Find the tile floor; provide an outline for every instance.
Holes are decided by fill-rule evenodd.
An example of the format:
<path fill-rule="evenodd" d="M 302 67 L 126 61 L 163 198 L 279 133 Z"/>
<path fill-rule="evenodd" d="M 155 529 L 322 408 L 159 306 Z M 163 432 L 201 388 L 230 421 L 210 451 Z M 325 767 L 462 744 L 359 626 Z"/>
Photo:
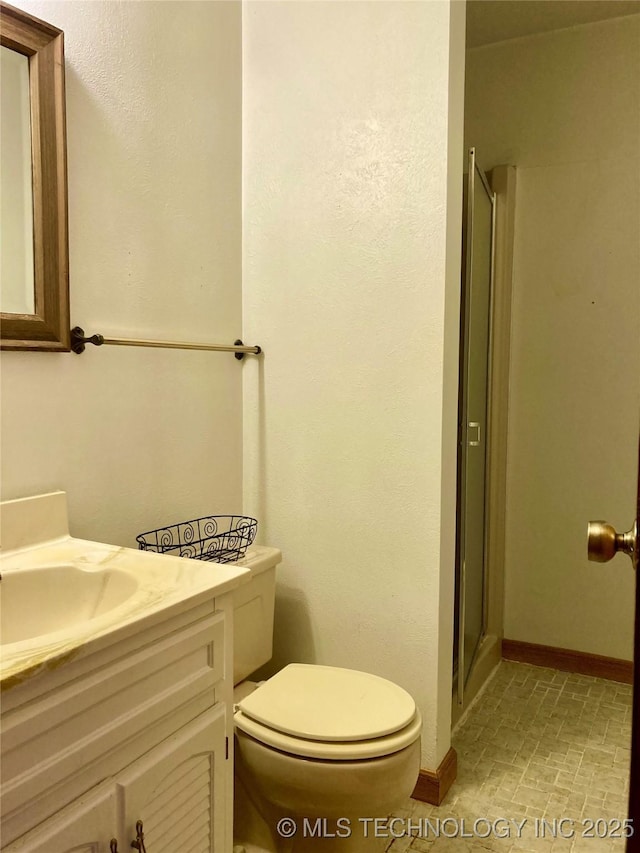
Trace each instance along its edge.
<path fill-rule="evenodd" d="M 594 853 L 624 851 L 625 843 L 619 823 L 627 817 L 632 686 L 503 660 L 477 702 L 454 731 L 453 743 L 458 755 L 458 778 L 440 808 L 411 800 L 396 815 L 401 819 L 391 826 L 391 833 L 401 836 L 390 842 L 387 853 L 460 853 L 489 851 L 535 853 Z M 556 819 L 556 838 L 549 828 Z M 548 821 L 544 838 L 542 820 Z"/>

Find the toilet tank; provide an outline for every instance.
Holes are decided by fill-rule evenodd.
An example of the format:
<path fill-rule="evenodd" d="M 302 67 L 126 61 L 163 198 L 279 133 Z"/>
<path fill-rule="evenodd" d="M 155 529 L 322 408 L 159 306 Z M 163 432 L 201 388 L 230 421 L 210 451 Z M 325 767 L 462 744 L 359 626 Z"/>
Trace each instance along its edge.
<path fill-rule="evenodd" d="M 234 686 L 243 680 L 272 658 L 275 593 L 275 571 L 282 558 L 281 552 L 275 548 L 264 546 L 254 546 L 248 549 L 245 558 L 237 563 L 251 571 L 251 576 L 248 581 L 235 589 L 232 594 L 234 615 L 233 638 Z"/>

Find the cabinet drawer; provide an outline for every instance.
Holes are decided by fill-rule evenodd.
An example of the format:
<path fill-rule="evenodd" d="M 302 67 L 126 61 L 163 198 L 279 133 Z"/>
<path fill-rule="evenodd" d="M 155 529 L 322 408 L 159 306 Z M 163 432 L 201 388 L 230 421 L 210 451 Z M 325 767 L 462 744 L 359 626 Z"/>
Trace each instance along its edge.
<path fill-rule="evenodd" d="M 143 632 L 132 641 L 115 646 L 108 660 L 101 659 L 91 668 L 91 657 L 82 663 L 87 674 L 6 713 L 3 718 L 2 800 L 3 804 L 2 835 L 6 843 L 57 811 L 79 795 L 145 752 L 185 722 L 216 703 L 216 686 L 224 677 L 225 612 L 211 612 L 203 616 L 200 610 L 198 618 L 149 642 Z"/>

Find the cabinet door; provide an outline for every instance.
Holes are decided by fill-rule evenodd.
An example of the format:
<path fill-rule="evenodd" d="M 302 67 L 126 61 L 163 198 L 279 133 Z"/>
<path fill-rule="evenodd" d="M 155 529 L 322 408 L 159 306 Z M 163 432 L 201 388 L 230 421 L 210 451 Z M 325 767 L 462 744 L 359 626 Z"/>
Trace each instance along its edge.
<path fill-rule="evenodd" d="M 116 836 L 117 816 L 115 793 L 113 783 L 109 782 L 90 792 L 33 830 L 2 849 L 4 853 L 110 853 L 110 840 Z M 126 848 L 121 840 L 117 849 L 123 852 Z"/>
<path fill-rule="evenodd" d="M 128 850 L 136 837 L 136 822 L 142 821 L 146 853 L 219 853 L 228 848 L 225 834 L 226 774 L 231 772 L 231 762 L 226 760 L 225 725 L 225 709 L 224 705 L 206 712 L 138 760 L 115 778 L 120 810 L 118 824 L 123 850 Z"/>

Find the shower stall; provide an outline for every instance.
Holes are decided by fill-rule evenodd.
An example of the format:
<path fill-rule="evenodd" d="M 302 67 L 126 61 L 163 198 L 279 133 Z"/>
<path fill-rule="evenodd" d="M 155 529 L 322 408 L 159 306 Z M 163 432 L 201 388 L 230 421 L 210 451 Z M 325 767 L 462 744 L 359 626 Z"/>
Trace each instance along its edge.
<path fill-rule="evenodd" d="M 474 148 L 468 151 L 468 168 L 465 176 L 463 230 L 463 271 L 461 293 L 460 367 L 458 433 L 458 485 L 454 652 L 454 690 L 459 708 L 464 705 L 467 691 L 476 692 L 470 685 L 474 670 L 488 635 L 488 594 L 489 464 L 492 423 L 491 389 L 493 360 L 494 260 L 496 221 L 496 197 L 487 177 L 478 164 Z"/>

